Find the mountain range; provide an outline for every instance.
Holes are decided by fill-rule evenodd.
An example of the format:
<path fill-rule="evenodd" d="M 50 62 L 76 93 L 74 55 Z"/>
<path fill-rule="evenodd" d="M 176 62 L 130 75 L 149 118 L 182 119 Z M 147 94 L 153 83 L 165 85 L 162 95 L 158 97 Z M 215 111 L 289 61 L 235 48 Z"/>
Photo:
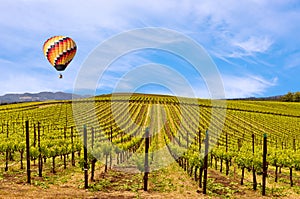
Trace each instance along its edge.
<path fill-rule="evenodd" d="M 39 93 L 33 93 L 13 94 L 6 94 L 2 96 L 0 96 L 0 104 L 14 103 L 25 102 L 39 101 L 56 100 L 70 100 L 73 98 L 77 98 L 86 97 L 84 96 L 76 95 L 72 96 L 74 95 L 70 93 L 60 92 L 41 92 Z"/>
<path fill-rule="evenodd" d="M 89 97 L 91 96 L 83 95 L 76 95 L 71 93 L 59 92 L 40 92 L 38 93 L 33 93 L 13 94 L 6 94 L 2 96 L 0 96 L 0 104 L 8 104 L 12 103 L 29 102 L 40 101 L 55 100 L 71 100 L 75 98 L 80 98 Z M 255 98 L 257 97 L 241 98 L 235 98 L 231 100 L 257 100 L 278 101 L 283 101 L 281 100 L 284 95 L 279 95 L 277 96 L 265 97 Z"/>

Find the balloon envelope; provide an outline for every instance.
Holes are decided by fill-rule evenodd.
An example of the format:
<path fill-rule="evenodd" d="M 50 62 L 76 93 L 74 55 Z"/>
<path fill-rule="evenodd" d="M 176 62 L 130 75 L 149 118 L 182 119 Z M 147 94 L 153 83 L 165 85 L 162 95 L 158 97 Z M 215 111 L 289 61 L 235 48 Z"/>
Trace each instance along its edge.
<path fill-rule="evenodd" d="M 76 53 L 77 48 L 76 44 L 71 38 L 64 36 L 53 36 L 46 41 L 43 46 L 43 49 L 45 57 L 47 58 L 51 65 L 52 65 L 57 69 L 55 70 L 61 71 L 65 70 L 65 69 L 72 60 Z"/>

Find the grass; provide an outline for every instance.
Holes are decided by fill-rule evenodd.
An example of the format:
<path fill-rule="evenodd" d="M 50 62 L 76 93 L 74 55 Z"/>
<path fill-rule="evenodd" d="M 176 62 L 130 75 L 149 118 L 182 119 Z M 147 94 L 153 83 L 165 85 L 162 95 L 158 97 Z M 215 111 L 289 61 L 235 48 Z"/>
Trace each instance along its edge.
<path fill-rule="evenodd" d="M 234 194 L 237 191 L 235 190 L 234 190 L 229 187 L 224 187 L 222 184 L 218 183 L 212 183 L 211 187 L 208 187 L 209 191 L 213 193 L 210 195 L 217 196 L 221 196 L 223 198 L 231 198 Z"/>

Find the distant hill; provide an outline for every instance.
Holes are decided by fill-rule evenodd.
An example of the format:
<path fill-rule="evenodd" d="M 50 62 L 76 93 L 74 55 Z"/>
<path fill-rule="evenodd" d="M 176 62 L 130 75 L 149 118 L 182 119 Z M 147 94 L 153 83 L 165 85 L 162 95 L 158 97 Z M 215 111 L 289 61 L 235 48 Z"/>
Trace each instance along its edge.
<path fill-rule="evenodd" d="M 0 104 L 14 103 L 23 102 L 41 101 L 54 100 L 71 100 L 73 95 L 74 94 L 69 93 L 59 92 L 42 92 L 38 93 L 33 93 L 15 94 L 6 94 L 2 96 L 0 96 Z M 75 95 L 74 96 L 76 98 L 80 98 L 85 96 Z"/>
<path fill-rule="evenodd" d="M 284 95 L 280 95 L 267 97 L 263 97 L 255 98 L 257 97 L 241 98 L 235 98 L 232 100 L 244 100 L 261 101 L 274 101 L 291 102 L 300 102 L 300 93 L 299 91 L 297 92 L 288 92 L 288 93 Z"/>
<path fill-rule="evenodd" d="M 72 100 L 73 98 L 73 94 L 69 93 L 61 92 L 41 92 L 39 93 L 34 93 L 12 94 L 6 94 L 2 96 L 0 96 L 0 104 L 8 104 L 12 103 L 29 102 L 39 101 L 56 100 Z M 289 92 L 285 95 L 281 95 L 266 97 L 256 97 L 240 98 L 236 98 L 226 99 L 229 100 L 241 100 L 260 101 L 282 101 L 295 102 L 299 102 L 300 100 L 300 92 L 294 92 L 296 93 Z M 74 98 L 80 98 L 91 97 L 90 95 L 74 95 Z M 125 93 L 114 93 L 114 95 L 123 95 L 127 93 Z M 102 94 L 105 95 L 112 95 L 110 94 Z"/>
<path fill-rule="evenodd" d="M 243 100 L 258 101 L 283 101 L 282 99 L 284 95 L 276 95 L 278 96 L 263 97 L 253 97 L 241 98 L 237 98 L 227 99 L 230 100 Z"/>

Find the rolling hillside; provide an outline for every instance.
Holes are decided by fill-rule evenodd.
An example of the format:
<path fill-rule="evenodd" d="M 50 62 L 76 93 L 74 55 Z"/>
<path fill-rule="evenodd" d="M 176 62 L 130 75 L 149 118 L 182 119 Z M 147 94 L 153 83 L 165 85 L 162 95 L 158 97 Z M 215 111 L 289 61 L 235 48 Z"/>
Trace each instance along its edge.
<path fill-rule="evenodd" d="M 226 102 L 156 95 L 138 94 L 117 94 L 74 100 L 76 101 L 34 102 L 0 106 L 0 159 L 2 163 L 0 174 L 0 195 L 17 186 L 13 184 L 26 183 L 25 160 L 25 121 L 29 123 L 31 165 L 33 169 L 32 185 L 39 193 L 34 192 L 36 197 L 42 197 L 45 191 L 62 190 L 70 192 L 68 196 L 73 197 L 69 188 L 85 197 L 93 195 L 94 190 L 98 197 L 105 193 L 106 197 L 118 197 L 118 190 L 127 192 L 127 198 L 137 197 L 141 195 L 147 198 L 151 196 L 173 198 L 191 197 L 206 198 L 202 193 L 205 139 L 209 135 L 208 171 L 207 188 L 209 197 L 220 197 L 260 197 L 262 166 L 262 150 L 264 133 L 268 139 L 268 173 L 267 196 L 274 197 L 278 195 L 292 198 L 299 197 L 300 155 L 300 104 L 286 102 L 246 101 L 230 100 Z M 148 126 L 150 136 L 149 155 L 149 192 L 143 192 L 143 176 L 139 174 L 144 171 L 145 135 Z M 87 132 L 88 172 L 88 190 L 85 194 L 80 191 L 84 188 L 83 179 L 84 163 L 83 156 L 84 152 L 83 141 L 84 132 Z M 37 169 L 42 161 L 42 170 Z"/>

